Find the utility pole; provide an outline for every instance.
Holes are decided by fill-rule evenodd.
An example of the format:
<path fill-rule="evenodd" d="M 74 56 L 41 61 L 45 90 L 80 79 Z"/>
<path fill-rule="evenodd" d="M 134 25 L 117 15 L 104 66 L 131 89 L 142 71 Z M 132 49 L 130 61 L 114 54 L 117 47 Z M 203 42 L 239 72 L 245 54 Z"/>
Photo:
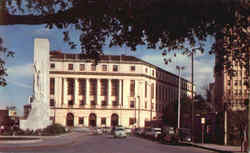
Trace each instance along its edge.
<path fill-rule="evenodd" d="M 194 104 L 193 89 L 194 91 L 193 86 L 194 82 L 193 80 L 194 74 L 193 76 L 194 72 L 194 51 L 196 50 L 192 49 L 191 56 L 191 60 L 192 70 L 192 74 L 191 78 L 192 88 L 191 92 L 192 96 L 191 94 L 192 104 L 192 142 L 194 142 Z"/>
<path fill-rule="evenodd" d="M 181 92 L 181 79 L 180 78 L 181 74 L 181 70 L 185 69 L 184 68 L 182 65 L 182 67 L 178 66 L 176 66 L 176 68 L 178 71 L 179 80 L 178 83 L 178 128 L 180 128 L 180 114 L 181 106 L 180 102 Z"/>

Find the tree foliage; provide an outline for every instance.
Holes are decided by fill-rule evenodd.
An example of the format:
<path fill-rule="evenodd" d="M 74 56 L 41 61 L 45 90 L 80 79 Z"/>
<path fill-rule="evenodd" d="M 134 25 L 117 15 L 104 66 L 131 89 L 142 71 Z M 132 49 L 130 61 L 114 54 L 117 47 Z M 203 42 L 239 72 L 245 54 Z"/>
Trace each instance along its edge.
<path fill-rule="evenodd" d="M 220 56 L 223 60 L 227 60 L 227 56 L 234 52 L 235 58 L 242 57 L 247 57 L 248 53 L 244 54 L 240 53 L 249 50 L 249 30 L 248 26 L 249 20 L 249 2 L 246 0 L 213 0 L 209 1 L 191 0 L 189 1 L 183 0 L 112 0 L 21 0 L 0 0 L 0 25 L 15 25 L 19 24 L 32 25 L 45 24 L 47 28 L 52 29 L 53 28 L 64 29 L 64 41 L 68 43 L 72 49 L 76 47 L 76 42 L 71 41 L 70 29 L 78 30 L 81 34 L 79 39 L 82 53 L 91 58 L 97 59 L 102 52 L 103 46 L 108 43 L 109 47 L 116 46 L 121 46 L 125 45 L 133 50 L 139 45 L 146 45 L 148 48 L 159 49 L 166 53 L 178 50 L 185 54 L 191 51 L 189 47 L 198 46 L 198 49 L 203 50 L 205 41 L 208 35 L 214 36 L 218 39 L 221 38 L 223 42 L 217 41 L 214 45 L 210 53 L 215 53 L 219 52 Z M 226 49 L 231 49 L 229 53 Z"/>

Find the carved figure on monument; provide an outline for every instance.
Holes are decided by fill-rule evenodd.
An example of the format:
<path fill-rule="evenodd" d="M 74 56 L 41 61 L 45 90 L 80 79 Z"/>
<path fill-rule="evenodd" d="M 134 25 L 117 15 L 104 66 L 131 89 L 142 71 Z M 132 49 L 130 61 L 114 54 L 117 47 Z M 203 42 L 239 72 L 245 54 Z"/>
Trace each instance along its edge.
<path fill-rule="evenodd" d="M 28 120 L 20 120 L 20 128 L 25 130 L 28 129 L 33 130 L 46 128 L 47 126 L 51 124 L 51 122 L 49 119 L 49 66 L 49 41 L 46 39 L 35 39 L 34 52 L 34 70 L 33 95 L 34 95 L 32 104 L 31 111 L 27 119 Z"/>

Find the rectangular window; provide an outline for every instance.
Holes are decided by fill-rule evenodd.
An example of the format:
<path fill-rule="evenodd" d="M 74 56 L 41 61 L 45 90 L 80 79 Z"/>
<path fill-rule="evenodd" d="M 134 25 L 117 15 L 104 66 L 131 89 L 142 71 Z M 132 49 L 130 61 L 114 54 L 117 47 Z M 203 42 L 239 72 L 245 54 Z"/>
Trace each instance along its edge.
<path fill-rule="evenodd" d="M 79 95 L 86 95 L 86 80 L 84 79 L 79 79 Z"/>
<path fill-rule="evenodd" d="M 73 70 L 73 64 L 68 64 L 68 70 Z"/>
<path fill-rule="evenodd" d="M 130 80 L 130 96 L 133 97 L 135 96 L 135 80 Z"/>
<path fill-rule="evenodd" d="M 154 70 L 152 70 L 152 76 L 154 76 Z"/>
<path fill-rule="evenodd" d="M 67 79 L 68 85 L 68 95 L 74 95 L 74 79 L 70 78 Z"/>
<path fill-rule="evenodd" d="M 83 117 L 79 117 L 79 124 L 82 125 L 84 124 L 84 118 Z"/>
<path fill-rule="evenodd" d="M 147 109 L 147 101 L 145 101 L 145 109 Z"/>
<path fill-rule="evenodd" d="M 102 125 L 106 125 L 106 118 L 104 117 L 101 118 L 101 123 Z"/>
<path fill-rule="evenodd" d="M 107 71 L 107 65 L 102 65 L 102 71 Z"/>
<path fill-rule="evenodd" d="M 129 118 L 129 125 L 132 125 L 136 123 L 136 118 Z"/>
<path fill-rule="evenodd" d="M 74 102 L 73 104 L 73 100 L 69 100 L 68 103 L 69 106 L 73 106 Z"/>
<path fill-rule="evenodd" d="M 106 96 L 108 92 L 107 93 L 108 85 L 108 80 L 104 79 L 102 79 L 101 82 L 101 96 Z"/>
<path fill-rule="evenodd" d="M 118 102 L 117 101 L 113 101 L 112 103 L 112 107 L 113 106 L 117 107 L 118 106 Z"/>
<path fill-rule="evenodd" d="M 235 80 L 234 83 L 235 86 L 239 85 L 238 84 L 238 80 Z"/>
<path fill-rule="evenodd" d="M 151 87 L 151 97 L 154 98 L 154 84 L 152 84 Z"/>
<path fill-rule="evenodd" d="M 96 65 L 95 64 L 91 64 L 91 71 L 96 71 Z"/>
<path fill-rule="evenodd" d="M 55 102 L 54 99 L 50 99 L 50 106 L 53 107 L 55 106 Z"/>
<path fill-rule="evenodd" d="M 55 63 L 51 63 L 50 66 L 51 69 L 54 69 L 55 67 Z"/>
<path fill-rule="evenodd" d="M 147 73 L 148 72 L 148 68 L 145 68 L 145 72 Z"/>
<path fill-rule="evenodd" d="M 55 91 L 55 78 L 50 78 L 50 95 L 54 95 Z"/>
<path fill-rule="evenodd" d="M 130 108 L 135 108 L 135 101 L 130 101 Z"/>
<path fill-rule="evenodd" d="M 118 71 L 118 65 L 113 65 L 113 71 L 116 72 Z"/>
<path fill-rule="evenodd" d="M 107 106 L 107 101 L 102 101 L 101 106 Z"/>
<path fill-rule="evenodd" d="M 111 80 L 111 89 L 112 87 L 111 94 L 113 96 L 118 96 L 119 90 L 119 80 Z"/>
<path fill-rule="evenodd" d="M 136 67 L 135 66 L 131 66 L 130 68 L 131 69 L 129 70 L 134 72 L 136 69 Z"/>
<path fill-rule="evenodd" d="M 80 106 L 82 106 L 86 105 L 85 101 L 84 100 L 80 100 Z"/>
<path fill-rule="evenodd" d="M 145 98 L 147 98 L 147 86 L 148 86 L 146 81 L 145 84 Z"/>
<path fill-rule="evenodd" d="M 80 71 L 85 71 L 85 64 L 80 64 Z"/>
<path fill-rule="evenodd" d="M 91 96 L 96 95 L 97 89 L 96 91 L 97 84 L 97 80 L 95 79 L 90 79 L 90 94 Z"/>
<path fill-rule="evenodd" d="M 96 106 L 96 101 L 92 100 L 94 101 L 91 101 L 91 106 Z"/>

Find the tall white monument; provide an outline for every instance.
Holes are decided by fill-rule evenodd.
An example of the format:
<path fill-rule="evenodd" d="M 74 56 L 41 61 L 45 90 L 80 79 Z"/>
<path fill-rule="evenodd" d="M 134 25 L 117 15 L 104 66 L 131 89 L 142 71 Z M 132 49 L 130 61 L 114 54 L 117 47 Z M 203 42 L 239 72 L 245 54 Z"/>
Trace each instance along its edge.
<path fill-rule="evenodd" d="M 47 126 L 51 124 L 51 123 L 49 115 L 50 110 L 49 107 L 49 49 L 50 51 L 49 43 L 48 39 L 42 39 L 38 38 L 34 40 L 34 64 L 33 89 L 33 101 L 31 104 L 32 109 L 28 116 L 27 120 L 20 120 L 20 128 L 24 130 L 28 129 L 33 130 L 46 128 Z"/>

